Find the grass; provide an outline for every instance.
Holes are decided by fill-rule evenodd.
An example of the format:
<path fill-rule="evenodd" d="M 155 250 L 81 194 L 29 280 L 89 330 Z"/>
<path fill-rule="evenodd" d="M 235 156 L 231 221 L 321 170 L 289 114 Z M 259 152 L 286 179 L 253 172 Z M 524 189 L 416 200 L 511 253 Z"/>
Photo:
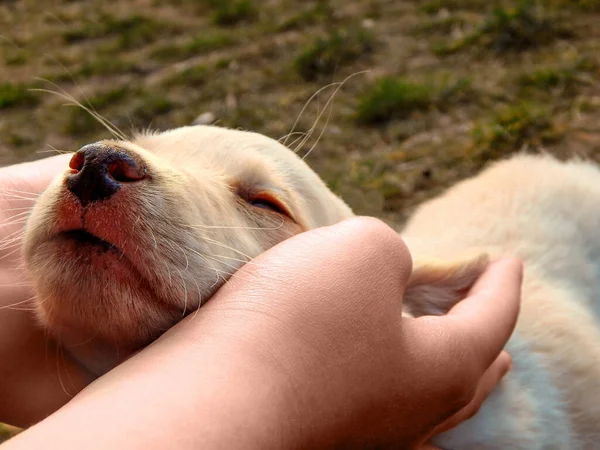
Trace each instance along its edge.
<path fill-rule="evenodd" d="M 516 6 L 508 7 L 495 7 L 479 27 L 467 35 L 448 44 L 444 43 L 434 46 L 434 52 L 441 56 L 451 54 L 472 47 L 489 50 L 499 53 L 510 52 L 519 52 L 547 45 L 559 39 L 572 37 L 572 33 L 566 28 L 560 25 L 558 17 L 552 15 L 540 4 L 534 0 L 520 0 Z"/>
<path fill-rule="evenodd" d="M 375 123 L 387 121 L 393 118 L 405 118 L 414 111 L 424 109 L 432 105 L 434 94 L 431 87 L 421 84 L 416 83 L 397 77 L 384 77 L 376 82 L 363 96 L 359 102 L 357 110 L 357 118 L 359 122 L 366 123 Z"/>
<path fill-rule="evenodd" d="M 33 93 L 28 90 L 31 86 L 21 83 L 2 82 L 4 83 L 0 83 L 0 109 L 3 109 L 15 107 L 25 107 L 34 105 L 38 103 L 38 99 Z"/>
<path fill-rule="evenodd" d="M 324 22 L 332 19 L 334 11 L 328 1 L 319 1 L 314 5 L 309 5 L 308 8 L 285 19 L 276 26 L 276 31 L 283 32 L 293 30 L 300 30 L 308 26 Z"/>
<path fill-rule="evenodd" d="M 304 80 L 314 81 L 325 75 L 331 75 L 339 69 L 374 51 L 376 44 L 376 39 L 371 32 L 359 26 L 336 29 L 324 37 L 318 37 L 301 51 L 294 61 L 295 68 Z"/>
<path fill-rule="evenodd" d="M 476 95 L 470 79 L 462 77 L 455 79 L 445 76 L 439 82 L 420 83 L 411 81 L 403 77 L 386 76 L 376 81 L 361 97 L 357 107 L 356 118 L 360 123 L 375 124 L 389 121 L 393 119 L 403 119 L 409 117 L 413 112 L 426 110 L 431 107 L 446 108 L 464 101 L 472 100 Z"/>
<path fill-rule="evenodd" d="M 243 22 L 252 22 L 258 18 L 258 9 L 250 0 L 208 0 L 213 9 L 212 19 L 215 24 L 222 26 L 230 26 L 237 25 Z"/>
<path fill-rule="evenodd" d="M 556 132 L 552 118 L 552 113 L 549 108 L 524 102 L 514 104 L 503 107 L 495 114 L 490 122 L 477 125 L 473 130 L 476 146 L 484 153 L 487 158 L 512 152 L 517 151 L 524 147 L 534 149 L 556 140 L 560 137 Z"/>
<path fill-rule="evenodd" d="M 573 94 L 577 93 L 576 87 L 581 84 L 590 83 L 590 81 L 585 79 L 587 75 L 598 72 L 598 66 L 594 60 L 587 58 L 579 58 L 572 62 L 562 65 L 542 66 L 526 72 L 520 75 L 517 81 L 520 86 L 527 89 L 536 89 L 546 94 L 549 89 L 560 88 L 566 93 Z"/>
<path fill-rule="evenodd" d="M 535 152 L 541 147 L 562 157 L 575 153 L 600 161 L 599 34 L 595 32 L 600 21 L 600 0 L 396 0 L 310 0 L 302 1 L 176 0 L 172 2 L 124 0 L 110 7 L 99 0 L 53 2 L 51 10 L 7 7 L 1 10 L 7 26 L 3 28 L 0 93 L 0 165 L 42 157 L 45 144 L 68 150 L 110 135 L 90 115 L 78 109 L 60 107 L 65 102 L 55 96 L 26 90 L 37 85 L 36 77 L 47 78 L 85 104 L 84 92 L 96 110 L 128 134 L 134 128 L 166 129 L 189 124 L 202 113 L 211 113 L 219 125 L 249 129 L 277 138 L 288 133 L 314 91 L 358 72 L 370 71 L 347 81 L 333 99 L 332 114 L 324 113 L 311 139 L 298 150 L 302 156 L 313 146 L 327 120 L 327 128 L 306 161 L 339 193 L 343 194 L 355 209 L 400 224 L 412 207 L 492 161 L 525 146 Z M 295 131 L 308 131 L 334 89 L 330 87 L 308 105 L 300 117 Z"/>
<path fill-rule="evenodd" d="M 177 27 L 171 25 L 143 15 L 134 15 L 127 17 L 115 17 L 108 14 L 104 14 L 97 21 L 69 29 L 63 33 L 63 39 L 65 43 L 72 44 L 87 40 L 107 38 L 112 37 L 117 38 L 113 47 L 114 50 L 126 50 L 138 48 L 161 38 L 172 36 L 178 33 Z"/>
<path fill-rule="evenodd" d="M 175 103 L 164 94 L 151 92 L 147 93 L 138 94 L 136 99 L 133 104 L 133 108 L 130 117 L 131 123 L 135 126 L 140 127 L 146 124 L 150 124 L 160 116 L 168 113 L 175 108 Z"/>
<path fill-rule="evenodd" d="M 30 58 L 30 53 L 27 51 L 20 48 L 16 48 L 4 49 L 4 60 L 7 65 L 16 66 L 21 66 L 27 64 Z"/>

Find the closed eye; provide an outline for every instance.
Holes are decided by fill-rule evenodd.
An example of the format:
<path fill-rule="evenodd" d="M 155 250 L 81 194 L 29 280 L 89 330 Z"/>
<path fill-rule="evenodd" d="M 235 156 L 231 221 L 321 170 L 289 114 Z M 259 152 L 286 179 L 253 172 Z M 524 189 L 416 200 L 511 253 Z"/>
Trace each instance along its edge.
<path fill-rule="evenodd" d="M 270 210 L 277 213 L 289 216 L 289 214 L 285 208 L 281 204 L 278 200 L 269 194 L 261 193 L 248 199 L 247 202 L 251 205 L 257 208 L 265 209 Z"/>

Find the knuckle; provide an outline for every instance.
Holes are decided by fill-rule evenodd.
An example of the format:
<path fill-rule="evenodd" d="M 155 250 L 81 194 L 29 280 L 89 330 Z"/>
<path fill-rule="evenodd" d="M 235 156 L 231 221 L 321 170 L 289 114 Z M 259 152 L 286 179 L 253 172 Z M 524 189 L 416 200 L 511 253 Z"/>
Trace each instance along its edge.
<path fill-rule="evenodd" d="M 367 248 L 371 249 L 371 255 L 379 260 L 383 257 L 389 262 L 390 260 L 403 262 L 403 266 L 407 267 L 409 274 L 412 269 L 412 261 L 408 248 L 403 240 L 398 233 L 382 221 L 371 217 L 357 217 L 346 221 L 345 225 L 347 233 L 353 237 L 351 242 L 362 249 Z"/>

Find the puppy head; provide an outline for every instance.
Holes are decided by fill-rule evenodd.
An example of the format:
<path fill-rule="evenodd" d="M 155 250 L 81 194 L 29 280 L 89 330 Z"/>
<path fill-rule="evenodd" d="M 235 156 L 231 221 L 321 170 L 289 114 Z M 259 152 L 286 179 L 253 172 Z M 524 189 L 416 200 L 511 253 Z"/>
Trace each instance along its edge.
<path fill-rule="evenodd" d="M 148 343 L 210 297 L 232 273 L 249 260 L 279 242 L 305 230 L 335 223 L 352 216 L 352 212 L 299 157 L 278 142 L 258 134 L 197 125 L 161 133 L 137 135 L 132 141 L 101 141 L 84 147 L 73 155 L 71 162 L 37 201 L 27 225 L 24 243 L 26 263 L 38 297 L 37 310 L 41 322 L 64 341 L 75 343 L 93 338 L 126 353 Z"/>
<path fill-rule="evenodd" d="M 469 291 L 486 269 L 489 263 L 489 257 L 483 254 L 465 256 L 453 261 L 419 260 L 414 261 L 414 268 L 404 295 L 403 306 L 404 313 L 412 317 L 417 317 L 427 315 L 442 315 L 447 313 L 457 302 L 466 297 Z"/>

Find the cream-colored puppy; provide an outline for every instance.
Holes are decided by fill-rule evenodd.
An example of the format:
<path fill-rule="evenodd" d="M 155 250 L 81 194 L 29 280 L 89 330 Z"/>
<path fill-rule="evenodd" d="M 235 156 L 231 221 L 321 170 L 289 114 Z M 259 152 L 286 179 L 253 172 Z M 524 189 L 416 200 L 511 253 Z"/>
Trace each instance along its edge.
<path fill-rule="evenodd" d="M 136 136 L 131 142 L 104 141 L 86 146 L 74 154 L 69 166 L 40 197 L 28 222 L 25 240 L 26 262 L 38 295 L 37 310 L 41 323 L 99 375 L 121 358 L 154 339 L 173 324 L 205 302 L 232 273 L 249 260 L 283 239 L 311 228 L 333 224 L 353 215 L 351 211 L 298 156 L 282 145 L 262 135 L 214 127 L 198 126 Z M 416 265 L 405 300 L 407 315 L 442 314 L 462 297 L 486 266 L 486 255 L 514 254 L 526 260 L 523 314 L 509 346 L 515 367 L 474 418 L 438 438 L 437 443 L 445 448 L 472 449 L 592 448 L 600 436 L 600 332 L 598 325 L 600 282 L 600 245 L 593 240 L 600 221 L 595 205 L 600 199 L 600 171 L 586 163 L 563 164 L 546 157 L 519 157 L 500 164 L 450 190 L 446 195 L 421 207 L 404 231 L 413 255 L 427 262 Z"/>

